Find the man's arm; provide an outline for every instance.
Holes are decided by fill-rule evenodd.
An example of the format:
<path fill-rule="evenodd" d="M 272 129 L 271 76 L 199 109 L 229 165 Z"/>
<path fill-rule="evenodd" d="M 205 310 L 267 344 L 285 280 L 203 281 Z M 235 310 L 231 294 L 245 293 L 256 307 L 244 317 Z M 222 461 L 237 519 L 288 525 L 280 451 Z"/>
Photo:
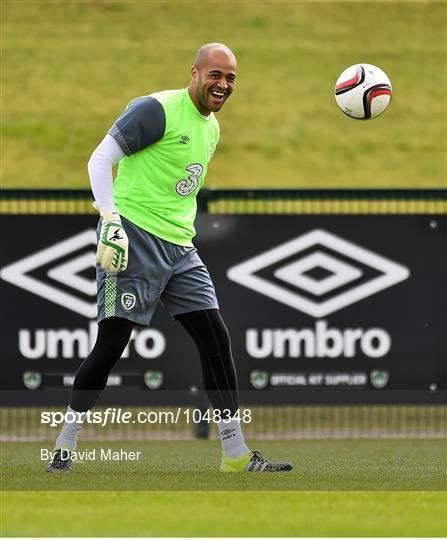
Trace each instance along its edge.
<path fill-rule="evenodd" d="M 101 212 L 102 224 L 97 251 L 96 260 L 105 270 L 113 272 L 123 271 L 127 268 L 128 258 L 128 241 L 126 233 L 121 223 L 121 219 L 115 207 L 113 196 L 113 165 L 122 159 L 125 155 L 120 146 L 112 136 L 107 134 L 103 140 L 93 153 L 88 163 L 88 169 L 92 191 L 95 198 L 94 206 Z"/>
<path fill-rule="evenodd" d="M 93 193 L 99 210 L 115 210 L 113 198 L 113 182 L 112 167 L 125 156 L 129 156 L 155 143 L 163 137 L 166 127 L 166 117 L 163 107 L 156 99 L 149 96 L 144 96 L 131 102 L 124 113 L 118 118 L 103 140 L 93 153 L 88 164 L 88 169 Z"/>
<path fill-rule="evenodd" d="M 101 212 L 102 224 L 98 247 L 96 260 L 105 270 L 115 272 L 123 271 L 127 268 L 128 258 L 128 239 L 115 206 L 113 196 L 113 178 L 112 167 L 125 156 L 129 156 L 136 153 L 161 139 L 164 134 L 166 126 L 166 119 L 163 107 L 156 99 L 147 96 L 133 100 L 126 110 L 114 124 L 106 136 L 93 153 L 88 164 L 88 168 L 92 190 L 95 198 L 95 207 Z"/>
<path fill-rule="evenodd" d="M 113 166 L 121 160 L 125 155 L 122 149 L 113 137 L 109 134 L 107 134 L 93 153 L 88 163 L 88 171 L 90 179 L 91 188 L 96 202 L 97 209 L 101 212 L 108 210 L 112 211 L 116 211 L 113 197 L 113 176 L 112 172 Z"/>
<path fill-rule="evenodd" d="M 132 101 L 124 112 L 116 121 L 110 129 L 108 133 L 113 137 L 127 156 L 134 154 L 139 151 L 144 149 L 161 139 L 164 135 L 166 127 L 166 116 L 163 107 L 159 101 L 150 96 L 143 96 Z"/>

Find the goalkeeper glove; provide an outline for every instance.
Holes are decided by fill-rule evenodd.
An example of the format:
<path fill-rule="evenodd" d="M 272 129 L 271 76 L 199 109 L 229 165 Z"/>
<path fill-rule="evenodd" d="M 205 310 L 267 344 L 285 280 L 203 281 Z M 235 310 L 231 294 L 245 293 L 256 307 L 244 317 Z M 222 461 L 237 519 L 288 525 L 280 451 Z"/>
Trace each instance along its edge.
<path fill-rule="evenodd" d="M 102 224 L 97 250 L 96 261 L 104 270 L 114 272 L 121 272 L 126 270 L 128 261 L 128 238 L 121 221 L 119 214 L 115 211 L 109 211 L 101 212 Z"/>

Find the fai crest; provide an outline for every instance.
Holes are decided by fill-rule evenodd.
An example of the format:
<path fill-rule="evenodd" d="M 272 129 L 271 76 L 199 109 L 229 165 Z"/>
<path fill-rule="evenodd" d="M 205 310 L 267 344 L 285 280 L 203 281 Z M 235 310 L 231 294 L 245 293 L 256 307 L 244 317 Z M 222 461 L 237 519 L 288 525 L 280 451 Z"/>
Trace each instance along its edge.
<path fill-rule="evenodd" d="M 160 388 L 163 383 L 164 377 L 162 372 L 158 371 L 146 371 L 144 374 L 144 381 L 147 387 L 154 390 Z"/>
<path fill-rule="evenodd" d="M 375 370 L 370 373 L 370 380 L 373 387 L 379 389 L 384 388 L 387 384 L 389 380 L 389 373 L 388 371 L 380 370 Z"/>
<path fill-rule="evenodd" d="M 264 371 L 252 371 L 250 375 L 250 381 L 254 388 L 259 389 L 263 389 L 267 387 L 269 380 L 268 372 Z"/>
<path fill-rule="evenodd" d="M 25 371 L 23 374 L 23 382 L 26 387 L 31 390 L 34 390 L 38 388 L 41 384 L 42 380 L 42 376 L 40 372 L 30 371 Z"/>
<path fill-rule="evenodd" d="M 128 293 L 123 293 L 121 296 L 121 302 L 124 308 L 129 311 L 133 309 L 135 307 L 136 301 L 136 297 L 134 294 Z"/>

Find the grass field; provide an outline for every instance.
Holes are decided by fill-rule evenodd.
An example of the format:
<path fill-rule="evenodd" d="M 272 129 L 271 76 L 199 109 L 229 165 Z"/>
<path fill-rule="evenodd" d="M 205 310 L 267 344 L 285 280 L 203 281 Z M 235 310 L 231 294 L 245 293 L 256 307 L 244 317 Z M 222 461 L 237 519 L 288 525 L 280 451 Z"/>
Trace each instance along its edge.
<path fill-rule="evenodd" d="M 219 115 L 222 129 L 221 143 L 209 170 L 207 186 L 224 187 L 446 187 L 446 54 L 447 4 L 443 2 L 289 2 L 251 1 L 209 2 L 84 0 L 78 1 L 3 0 L 2 5 L 2 137 L 3 141 L 2 182 L 7 187 L 88 187 L 86 164 L 92 151 L 131 98 L 163 89 L 186 86 L 195 50 L 206 41 L 226 41 L 235 51 L 240 62 L 236 92 Z M 367 123 L 345 117 L 336 107 L 333 95 L 334 82 L 344 68 L 360 61 L 379 65 L 390 75 L 394 92 L 392 104 L 383 116 Z"/>
<path fill-rule="evenodd" d="M 433 492 L 201 492 L 7 492 L 2 494 L 4 515 L 2 532 L 4 536 L 140 536 L 148 537 L 177 536 L 231 537 L 236 536 L 256 537 L 301 536 L 365 536 L 444 537 L 447 533 L 445 514 L 447 498 L 445 493 Z"/>
<path fill-rule="evenodd" d="M 234 49 L 240 62 L 236 92 L 218 117 L 222 128 L 221 142 L 208 172 L 208 187 L 294 188 L 307 187 L 447 187 L 446 160 L 447 3 L 434 1 L 416 2 L 187 1 L 43 0 L 1 0 L 1 185 L 10 188 L 89 187 L 86 166 L 92 150 L 131 98 L 158 90 L 186 86 L 195 49 L 207 41 L 224 41 Z M 295 463 L 295 473 L 283 476 L 223 476 L 217 472 L 218 448 L 217 442 L 108 442 L 80 444 L 82 448 L 119 447 L 143 450 L 142 462 L 121 465 L 97 462 L 78 464 L 72 477 L 46 477 L 38 450 L 49 443 L 2 443 L 1 536 L 447 536 L 446 452 L 445 439 L 320 440 L 252 443 L 273 457 L 288 457 Z M 332 94 L 335 80 L 344 68 L 359 61 L 380 65 L 391 77 L 394 95 L 389 110 L 379 119 L 366 123 L 348 119 L 337 108 Z M 319 425 L 333 427 L 331 418 Z"/>
<path fill-rule="evenodd" d="M 143 451 L 140 462 L 120 462 L 92 461 L 75 464 L 72 476 L 47 476 L 43 471 L 45 463 L 40 461 L 40 448 L 51 446 L 40 443 L 2 443 L 3 500 L 2 504 L 3 536 L 33 535 L 168 536 L 172 535 L 237 536 L 319 536 L 361 535 L 382 536 L 441 536 L 447 532 L 445 505 L 447 499 L 445 489 L 446 454 L 445 440 L 344 440 L 290 441 L 261 443 L 258 447 L 273 457 L 288 457 L 295 465 L 294 473 L 278 475 L 223 475 L 217 471 L 219 456 L 218 443 L 206 441 L 172 442 L 121 442 L 80 445 L 78 450 L 107 448 Z"/>
<path fill-rule="evenodd" d="M 447 461 L 445 440 L 400 440 L 325 440 L 252 442 L 251 447 L 260 449 L 274 458 L 289 458 L 295 465 L 295 469 L 291 474 L 273 475 L 222 475 L 218 470 L 220 451 L 218 442 L 202 441 L 123 441 L 79 444 L 79 451 L 96 449 L 95 460 L 74 463 L 75 473 L 70 477 L 49 477 L 43 473 L 45 462 L 40 461 L 40 448 L 51 448 L 51 444 L 35 443 L 3 443 L 3 485 L 5 489 L 28 490 L 186 490 L 345 490 L 441 490 L 446 488 L 446 471 Z M 100 459 L 100 449 L 141 451 L 140 461 L 105 461 Z"/>

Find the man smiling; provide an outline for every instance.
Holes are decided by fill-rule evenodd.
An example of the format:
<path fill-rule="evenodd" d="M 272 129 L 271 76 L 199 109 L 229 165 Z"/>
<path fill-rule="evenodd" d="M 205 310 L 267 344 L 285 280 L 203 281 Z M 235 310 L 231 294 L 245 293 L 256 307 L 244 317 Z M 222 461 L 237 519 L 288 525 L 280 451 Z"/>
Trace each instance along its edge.
<path fill-rule="evenodd" d="M 221 470 L 227 472 L 271 472 L 292 470 L 291 464 L 266 460 L 258 451 L 250 452 L 245 443 L 240 424 L 236 373 L 232 357 L 229 334 L 221 316 L 212 281 L 192 242 L 195 235 L 196 198 L 205 178 L 208 165 L 219 141 L 219 126 L 214 113 L 219 111 L 234 90 L 237 68 L 235 55 L 226 45 L 211 42 L 200 48 L 191 69 L 191 82 L 187 88 L 160 92 L 134 99 L 114 124 L 92 155 L 88 165 L 91 186 L 101 218 L 98 229 L 97 270 L 98 296 L 98 336 L 94 348 L 81 365 L 75 377 L 68 413 L 77 413 L 77 421 L 65 423 L 56 442 L 53 458 L 46 468 L 48 472 L 71 471 L 71 459 L 63 459 L 65 449 L 74 452 L 82 421 L 105 387 L 109 373 L 122 354 L 129 340 L 134 325 L 149 325 L 156 306 L 160 300 L 175 320 L 179 321 L 195 342 L 199 351 L 205 389 L 215 410 L 220 412 L 216 418 L 222 446 Z M 112 174 L 112 166 L 120 162 L 115 183 Z"/>
<path fill-rule="evenodd" d="M 202 115 L 208 115 L 212 112 L 218 112 L 224 103 L 234 90 L 236 75 L 236 59 L 233 53 L 226 46 L 217 43 L 204 45 L 197 53 L 192 71 L 192 79 L 188 89 L 193 103 Z"/>

